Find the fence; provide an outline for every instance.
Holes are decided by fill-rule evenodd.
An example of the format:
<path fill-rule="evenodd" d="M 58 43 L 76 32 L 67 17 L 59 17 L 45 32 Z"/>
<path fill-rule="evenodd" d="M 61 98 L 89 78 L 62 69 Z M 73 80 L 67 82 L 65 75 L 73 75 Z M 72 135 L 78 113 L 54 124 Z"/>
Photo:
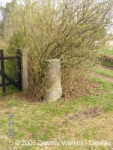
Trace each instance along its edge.
<path fill-rule="evenodd" d="M 0 74 L 1 78 L 1 82 L 0 87 L 2 87 L 2 90 L 5 95 L 6 91 L 6 86 L 13 85 L 20 90 L 22 90 L 21 77 L 21 64 L 22 54 L 20 50 L 17 50 L 17 56 L 11 56 L 5 57 L 4 55 L 4 51 L 2 50 L 0 50 L 0 55 L 1 67 Z M 18 77 L 17 81 L 14 80 L 5 73 L 5 60 L 17 60 L 18 75 Z M 7 83 L 6 81 L 7 79 Z"/>
<path fill-rule="evenodd" d="M 28 74 L 27 69 L 28 71 L 27 64 L 27 50 L 25 49 L 22 50 L 24 51 L 17 50 L 17 56 L 11 56 L 5 57 L 4 55 L 4 51 L 2 50 L 0 50 L 0 54 L 1 68 L 0 72 L 1 80 L 2 81 L 0 85 L 1 88 L 2 86 L 2 90 L 5 95 L 6 91 L 6 86 L 13 85 L 20 90 L 24 91 L 28 89 Z M 46 83 L 45 85 L 46 89 L 44 99 L 48 102 L 52 101 L 56 101 L 58 99 L 62 96 L 61 77 L 61 71 L 60 60 L 58 59 L 53 59 L 51 60 L 46 60 Z M 5 60 L 15 60 L 17 61 L 18 79 L 16 81 L 10 77 L 5 73 Z"/>

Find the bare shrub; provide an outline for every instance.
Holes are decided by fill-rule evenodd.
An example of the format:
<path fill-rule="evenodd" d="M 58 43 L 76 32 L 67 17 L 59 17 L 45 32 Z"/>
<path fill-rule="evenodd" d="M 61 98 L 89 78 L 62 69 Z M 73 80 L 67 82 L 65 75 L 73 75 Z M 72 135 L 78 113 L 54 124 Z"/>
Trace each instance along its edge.
<path fill-rule="evenodd" d="M 62 68 L 62 79 L 63 95 L 70 98 L 69 93 L 76 85 L 76 87 L 88 78 L 88 73 L 95 61 L 97 49 L 105 43 L 106 35 L 106 29 L 104 29 L 109 27 L 112 7 L 110 0 L 106 2 L 99 2 L 95 0 L 90 1 L 84 0 L 75 0 L 77 1 L 69 0 L 71 1 L 65 0 L 59 1 L 55 0 L 33 1 L 28 0 L 24 0 L 24 1 L 17 3 L 10 16 L 10 27 L 6 29 L 9 33 L 9 52 L 14 53 L 15 49 L 19 48 L 23 49 L 26 45 L 28 47 L 29 59 L 29 87 L 28 92 L 30 96 L 36 97 L 37 100 L 42 100 L 44 93 L 45 74 L 44 67 L 44 61 L 47 59 L 52 59 L 57 58 L 61 60 Z M 20 35 L 21 38 L 16 38 L 14 37 Z M 98 40 L 97 44 L 94 43 Z"/>

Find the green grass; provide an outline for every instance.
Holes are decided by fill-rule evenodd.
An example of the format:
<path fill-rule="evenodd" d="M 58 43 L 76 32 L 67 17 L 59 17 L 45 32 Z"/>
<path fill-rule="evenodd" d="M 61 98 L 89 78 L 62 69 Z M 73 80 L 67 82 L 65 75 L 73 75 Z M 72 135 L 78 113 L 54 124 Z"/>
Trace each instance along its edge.
<path fill-rule="evenodd" d="M 99 53 L 106 55 L 108 57 L 113 55 L 113 46 L 110 46 L 105 49 L 101 49 L 100 48 Z M 109 66 L 113 67 L 113 63 L 106 60 L 103 60 L 101 63 L 102 65 Z"/>
<path fill-rule="evenodd" d="M 101 63 L 102 65 L 107 66 L 113 67 L 113 63 L 111 62 L 106 61 L 108 60 L 103 60 Z"/>
<path fill-rule="evenodd" d="M 38 102 L 32 102 L 26 101 L 25 97 L 22 97 L 20 92 L 0 97 L 0 112 L 1 116 L 0 123 L 0 150 L 12 149 L 21 150 L 42 150 L 40 149 L 47 150 L 76 150 L 74 149 L 81 150 L 108 150 L 113 148 L 113 116 L 112 118 L 113 112 L 113 83 L 108 82 L 102 79 L 94 78 L 93 81 L 97 86 L 98 83 L 98 89 L 91 94 L 87 96 L 81 96 L 80 98 L 67 100 L 65 99 L 61 99 L 56 102 L 47 103 L 45 102 L 40 103 Z M 9 127 L 8 125 L 9 121 L 9 113 L 14 115 L 13 121 L 14 135 L 11 140 L 8 135 Z M 100 74 L 103 74 L 108 76 L 113 77 L 113 72 L 102 68 L 96 68 L 95 71 Z M 99 142 L 103 141 L 107 141 L 111 145 L 103 146 L 105 145 L 100 146 L 98 145 L 96 146 L 88 144 L 90 140 Z M 48 141 L 48 142 L 52 141 L 57 143 L 59 138 L 59 146 L 49 145 L 44 146 L 40 144 L 39 140 L 41 140 L 43 144 Z M 66 140 L 69 142 L 78 141 L 79 145 L 65 145 Z M 20 142 L 19 145 L 15 145 L 15 141 Z M 84 143 L 82 145 L 79 143 Z"/>
<path fill-rule="evenodd" d="M 5 97 L 6 101 L 0 101 L 0 111 L 1 115 L 0 124 L 1 128 L 0 129 L 0 148 L 3 150 L 16 148 L 22 150 L 28 150 L 33 149 L 31 150 L 41 149 L 41 147 L 45 150 L 53 149 L 58 150 L 76 150 L 74 149 L 80 150 L 85 149 L 85 150 L 89 149 L 94 150 L 106 150 L 113 146 L 113 133 L 112 135 L 113 127 L 113 121 L 112 117 L 113 109 L 113 84 L 104 81 L 96 78 L 94 80 L 95 83 L 101 84 L 97 91 L 90 95 L 86 97 L 82 97 L 78 99 L 74 99 L 66 100 L 62 99 L 56 102 L 52 103 L 47 103 L 29 102 L 19 98 L 17 94 L 9 95 Z M 14 136 L 12 140 L 8 137 L 8 119 L 9 113 L 14 113 Z M 88 144 L 89 140 L 100 141 L 104 140 L 112 143 L 112 146 L 92 146 Z M 60 146 L 42 146 L 38 145 L 38 140 L 47 141 L 55 141 L 59 139 L 60 141 Z M 62 141 L 66 141 L 64 140 L 72 141 L 75 140 L 88 143 L 81 146 L 67 146 L 62 144 Z M 30 139 L 32 143 L 36 141 L 37 145 L 31 146 L 27 145 Z M 20 143 L 17 147 L 15 144 L 16 139 L 20 141 Z M 97 113 L 93 110 L 97 109 Z M 22 144 L 24 141 L 24 147 Z M 95 112 L 91 112 L 91 110 L 94 111 Z"/>
<path fill-rule="evenodd" d="M 86 96 L 82 96 L 77 99 L 69 99 L 71 100 L 60 99 L 59 101 L 50 103 L 28 102 L 25 98 L 21 97 L 21 93 L 19 94 L 18 90 L 13 87 L 14 86 L 7 87 L 7 92 L 10 95 L 2 96 L 0 98 L 0 112 L 1 116 L 0 121 L 0 150 L 4 150 L 8 149 L 15 150 L 13 149 L 20 150 L 76 150 L 108 150 L 113 148 L 113 88 L 113 83 L 108 82 L 101 79 L 95 78 L 92 80 L 97 84 L 102 85 L 98 87 L 98 90 L 94 91 L 92 95 Z M 8 127 L 9 119 L 9 114 L 14 113 L 13 123 L 14 122 L 13 126 L 14 130 L 14 136 L 11 140 L 8 136 L 9 126 Z M 96 73 L 108 76 L 113 78 L 113 71 L 101 68 L 96 68 L 95 71 Z M 93 146 L 89 144 L 90 139 L 91 140 L 99 142 L 104 141 L 111 142 L 111 145 L 105 146 Z M 42 146 L 37 142 L 40 140 L 44 142 L 50 141 L 57 141 L 59 138 L 59 146 L 50 145 Z M 83 143 L 83 145 L 63 145 L 64 140 L 73 141 L 77 141 Z M 104 53 L 109 56 L 109 55 L 113 55 L 113 48 L 110 49 L 112 50 L 108 49 L 104 50 Z M 15 143 L 17 139 L 21 143 L 17 146 Z M 105 63 L 110 66 L 110 63 L 104 62 Z M 10 94 L 13 90 L 14 94 Z M 2 93 L 0 90 L 0 94 Z"/>
<path fill-rule="evenodd" d="M 106 68 L 102 68 L 98 67 L 100 68 L 96 67 L 95 70 L 96 73 L 101 74 L 106 76 L 113 77 L 113 70 L 105 69 Z"/>
<path fill-rule="evenodd" d="M 99 50 L 99 52 L 100 52 L 106 55 L 107 56 L 109 56 L 113 55 L 113 46 L 109 46 L 104 49 Z"/>
<path fill-rule="evenodd" d="M 0 89 L 0 95 L 6 95 L 6 96 L 11 94 L 20 92 L 19 89 L 18 90 L 15 86 L 11 85 L 10 86 L 6 86 L 6 94 L 3 93 L 2 88 L 1 86 Z"/>

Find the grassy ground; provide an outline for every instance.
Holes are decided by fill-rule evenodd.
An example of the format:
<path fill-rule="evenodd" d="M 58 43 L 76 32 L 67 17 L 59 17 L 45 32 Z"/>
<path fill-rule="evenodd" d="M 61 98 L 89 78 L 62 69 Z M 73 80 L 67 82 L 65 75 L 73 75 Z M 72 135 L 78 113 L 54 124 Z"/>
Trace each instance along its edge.
<path fill-rule="evenodd" d="M 113 56 L 113 46 L 109 46 L 109 47 L 104 48 L 106 49 L 100 49 L 99 53 L 106 56 L 108 58 L 111 56 Z M 103 60 L 101 63 L 102 65 L 109 66 L 113 67 L 113 62 L 111 62 L 107 60 Z"/>
<path fill-rule="evenodd" d="M 113 67 L 113 63 L 111 62 L 109 62 L 105 60 L 103 60 L 101 64 L 105 66 L 109 66 Z"/>
<path fill-rule="evenodd" d="M 103 150 L 111 150 L 113 147 L 113 89 L 113 83 L 108 82 L 101 79 L 94 78 L 94 81 L 98 86 L 95 87 L 95 92 L 92 91 L 91 95 L 85 97 L 81 97 L 77 99 L 68 100 L 62 99 L 56 102 L 52 103 L 46 103 L 30 102 L 26 101 L 22 93 L 17 93 L 5 96 L 0 98 L 0 112 L 1 116 L 0 121 L 0 150 L 60 150 Z M 9 131 L 11 127 L 8 126 L 10 120 L 9 119 L 10 114 L 14 115 L 12 120 L 14 123 L 12 127 L 14 132 L 13 138 L 9 138 Z"/>
<path fill-rule="evenodd" d="M 108 48 L 108 46 L 104 49 L 100 49 L 100 53 L 107 55 L 105 56 L 109 56 L 113 55 L 113 46 L 109 46 Z"/>
<path fill-rule="evenodd" d="M 100 67 L 96 67 L 95 70 L 96 73 L 99 74 L 104 75 L 109 77 L 113 77 L 113 70 L 108 69 L 106 68 Z"/>
<path fill-rule="evenodd" d="M 62 99 L 54 103 L 47 103 L 29 102 L 24 98 L 23 94 L 15 90 L 16 94 L 10 94 L 6 96 L 0 96 L 0 112 L 1 116 L 0 121 L 0 150 L 7 150 L 5 149 L 12 150 L 76 150 L 112 150 L 113 146 L 113 114 L 112 116 L 113 110 L 113 83 L 100 79 L 94 78 L 95 85 L 100 85 L 95 87 L 95 91 L 90 91 L 91 94 L 89 96 L 81 97 L 77 99 L 73 99 L 69 100 Z M 113 71 L 100 67 L 99 67 L 94 70 L 98 74 L 113 78 Z M 113 54 L 113 50 L 112 48 L 108 50 L 104 50 L 104 53 L 109 56 Z M 11 128 L 13 128 L 14 133 L 13 134 L 13 138 L 9 138 L 9 132 Z M 11 86 L 8 90 L 8 93 L 11 93 L 15 89 Z M 107 62 L 103 62 L 109 66 L 113 66 Z M 8 117 L 13 114 L 12 120 Z M 12 127 L 8 123 L 13 122 Z"/>

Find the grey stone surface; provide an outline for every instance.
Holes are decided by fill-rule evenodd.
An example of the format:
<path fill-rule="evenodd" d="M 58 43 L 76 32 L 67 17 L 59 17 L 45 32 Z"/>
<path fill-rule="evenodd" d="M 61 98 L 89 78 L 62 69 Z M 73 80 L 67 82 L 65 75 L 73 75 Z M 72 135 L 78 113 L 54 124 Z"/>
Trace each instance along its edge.
<path fill-rule="evenodd" d="M 50 60 L 47 60 L 45 61 L 46 65 L 46 80 L 45 91 L 45 95 L 44 97 L 45 101 L 49 102 L 54 101 L 55 101 L 61 98 L 62 94 L 61 79 L 61 67 L 60 60 L 58 59 L 54 59 Z"/>

